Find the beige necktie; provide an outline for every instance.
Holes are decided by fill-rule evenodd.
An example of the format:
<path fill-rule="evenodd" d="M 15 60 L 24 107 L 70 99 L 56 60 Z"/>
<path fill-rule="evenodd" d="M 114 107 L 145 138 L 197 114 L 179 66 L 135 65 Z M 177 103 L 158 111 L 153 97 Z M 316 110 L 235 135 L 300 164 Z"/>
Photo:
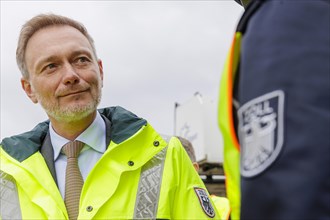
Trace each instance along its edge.
<path fill-rule="evenodd" d="M 80 195 L 82 189 L 83 183 L 83 179 L 80 171 L 78 165 L 78 156 L 84 145 L 84 143 L 78 141 L 70 142 L 63 146 L 62 150 L 67 157 L 66 175 L 65 180 L 65 197 L 64 201 L 68 212 L 69 218 L 71 220 L 77 219 L 79 211 L 79 207 Z"/>

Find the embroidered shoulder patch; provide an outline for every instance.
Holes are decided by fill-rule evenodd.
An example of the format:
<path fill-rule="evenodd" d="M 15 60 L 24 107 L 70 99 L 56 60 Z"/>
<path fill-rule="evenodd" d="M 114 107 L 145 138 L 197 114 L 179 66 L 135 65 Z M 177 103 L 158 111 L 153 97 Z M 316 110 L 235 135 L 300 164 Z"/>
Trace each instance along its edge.
<path fill-rule="evenodd" d="M 195 192 L 199 200 L 201 206 L 206 215 L 212 218 L 215 216 L 215 212 L 209 197 L 208 194 L 204 188 L 202 188 L 194 187 Z"/>
<path fill-rule="evenodd" d="M 276 90 L 251 100 L 243 105 L 238 111 L 238 116 L 239 120 L 238 131 L 241 148 L 241 175 L 245 177 L 251 177 L 259 174 L 262 172 L 273 163 L 281 151 L 283 144 L 283 132 L 284 96 L 284 92 L 280 90 Z"/>

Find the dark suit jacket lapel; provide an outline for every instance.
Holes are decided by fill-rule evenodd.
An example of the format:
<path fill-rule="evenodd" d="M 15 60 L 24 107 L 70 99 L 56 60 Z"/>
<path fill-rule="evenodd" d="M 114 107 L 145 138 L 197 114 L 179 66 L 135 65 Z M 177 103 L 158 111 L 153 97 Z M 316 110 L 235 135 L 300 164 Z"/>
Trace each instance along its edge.
<path fill-rule="evenodd" d="M 110 143 L 111 139 L 111 122 L 108 118 L 101 114 L 102 117 L 105 123 L 106 127 L 106 149 L 107 149 Z"/>
<path fill-rule="evenodd" d="M 56 184 L 57 184 L 56 172 L 55 168 L 54 159 L 54 153 L 52 143 L 51 145 L 50 133 L 48 132 L 45 138 L 41 147 L 40 152 L 44 158 L 50 172 Z"/>

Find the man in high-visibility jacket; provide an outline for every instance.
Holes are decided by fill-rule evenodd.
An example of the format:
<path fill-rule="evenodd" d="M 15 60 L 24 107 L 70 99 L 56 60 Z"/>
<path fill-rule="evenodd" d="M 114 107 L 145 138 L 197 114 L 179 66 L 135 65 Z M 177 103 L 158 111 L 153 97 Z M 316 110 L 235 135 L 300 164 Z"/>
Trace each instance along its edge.
<path fill-rule="evenodd" d="M 84 26 L 77 22 L 66 17 L 51 14 L 37 16 L 28 21 L 22 28 L 17 51 L 17 61 L 23 75 L 22 86 L 29 98 L 35 103 L 40 103 L 50 119 L 39 124 L 31 131 L 2 140 L 0 147 L 0 215 L 2 219 L 154 219 L 216 219 L 220 218 L 201 179 L 194 169 L 188 157 L 177 138 L 165 140 L 144 119 L 140 118 L 120 107 L 105 108 L 97 111 L 96 108 L 100 100 L 103 77 L 102 63 L 97 58 L 93 42 Z M 75 155 L 80 151 L 79 157 Z M 60 149 L 65 145 L 65 150 Z"/>
<path fill-rule="evenodd" d="M 329 29 L 330 25 L 330 2 L 326 0 L 305 1 L 243 0 L 241 2 L 246 8 L 237 28 L 221 81 L 219 101 L 219 124 L 224 136 L 225 146 L 224 166 L 226 175 L 227 195 L 231 203 L 231 219 L 277 220 L 306 219 L 330 219 L 330 137 L 330 81 L 329 77 L 330 43 Z"/>
<path fill-rule="evenodd" d="M 214 195 L 213 193 L 212 195 L 210 195 L 213 202 L 220 215 L 222 220 L 228 220 L 230 215 L 230 208 L 229 201 L 227 198 Z M 191 142 L 183 137 L 177 136 L 188 155 L 196 171 L 198 172 L 200 168 L 198 163 L 196 160 L 196 158 L 195 151 Z"/>

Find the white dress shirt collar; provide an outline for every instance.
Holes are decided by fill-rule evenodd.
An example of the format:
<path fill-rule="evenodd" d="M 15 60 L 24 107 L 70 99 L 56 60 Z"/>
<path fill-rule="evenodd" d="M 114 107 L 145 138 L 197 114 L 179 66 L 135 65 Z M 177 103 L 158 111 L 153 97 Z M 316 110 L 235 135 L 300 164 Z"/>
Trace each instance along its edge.
<path fill-rule="evenodd" d="M 87 145 L 96 151 L 102 153 L 104 153 L 106 149 L 106 128 L 105 123 L 101 116 L 99 112 L 97 112 L 96 116 L 92 124 L 82 133 L 75 139 L 85 143 L 85 148 L 81 151 L 84 151 Z M 50 123 L 49 126 L 50 135 L 51 141 L 54 151 L 54 160 L 55 162 L 60 153 L 63 146 L 69 142 L 71 141 L 57 134 Z"/>

